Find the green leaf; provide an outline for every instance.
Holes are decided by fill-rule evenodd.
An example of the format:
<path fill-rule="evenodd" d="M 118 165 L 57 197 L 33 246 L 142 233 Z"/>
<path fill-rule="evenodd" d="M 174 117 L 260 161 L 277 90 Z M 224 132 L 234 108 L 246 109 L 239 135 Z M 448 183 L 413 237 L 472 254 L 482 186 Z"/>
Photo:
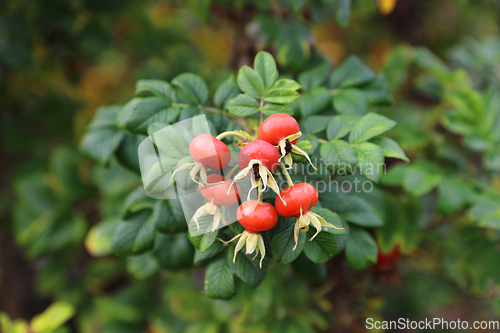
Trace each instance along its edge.
<path fill-rule="evenodd" d="M 239 278 L 244 282 L 249 285 L 253 288 L 255 288 L 264 280 L 267 270 L 267 258 L 264 259 L 262 269 L 259 267 L 260 257 L 253 260 L 254 254 L 246 254 L 241 251 L 237 253 L 236 260 L 235 274 Z"/>
<path fill-rule="evenodd" d="M 414 58 L 416 64 L 425 69 L 428 69 L 436 74 L 440 74 L 442 75 L 449 72 L 449 71 L 446 65 L 439 57 L 434 54 L 428 49 L 424 47 L 420 47 L 415 49 L 415 54 Z"/>
<path fill-rule="evenodd" d="M 499 171 L 500 171 L 500 149 L 497 148 L 490 152 L 486 154 L 484 158 L 486 167 L 488 170 Z"/>
<path fill-rule="evenodd" d="M 241 94 L 231 100 L 228 104 L 228 109 L 229 113 L 238 117 L 246 117 L 254 114 L 259 112 L 259 103 L 252 97 L 245 94 Z"/>
<path fill-rule="evenodd" d="M 198 250 L 195 251 L 194 258 L 193 262 L 195 266 L 198 266 L 204 263 L 210 259 L 214 257 L 225 249 L 225 247 L 222 242 L 218 241 L 215 241 L 213 245 L 204 252 L 201 252 Z"/>
<path fill-rule="evenodd" d="M 15 333 L 19 332 L 20 333 L 28 331 L 28 327 L 26 323 L 24 321 L 22 325 L 24 326 L 22 331 L 18 330 L 20 331 L 15 330 L 14 325 L 14 323 L 10 318 L 8 314 L 4 312 L 0 312 L 0 328 L 2 332 L 11 333 Z"/>
<path fill-rule="evenodd" d="M 145 252 L 153 247 L 155 231 L 152 215 L 150 209 L 144 209 L 131 214 L 120 222 L 117 227 L 112 242 L 112 248 L 114 253 L 119 256 L 126 256 L 134 254 L 139 254 Z"/>
<path fill-rule="evenodd" d="M 441 175 L 434 173 L 433 171 L 419 165 L 411 165 L 406 171 L 403 181 L 403 188 L 408 192 L 416 196 L 420 196 L 425 194 L 429 192 L 434 188 L 440 183 L 442 179 Z"/>
<path fill-rule="evenodd" d="M 331 116 L 312 116 L 306 119 L 306 129 L 307 133 L 312 134 L 318 133 L 326 129 L 328 125 L 328 122 L 331 118 Z"/>
<path fill-rule="evenodd" d="M 192 118 L 200 114 L 200 109 L 196 106 L 187 106 L 189 107 L 182 108 L 182 109 L 179 116 L 178 121 L 180 121 Z"/>
<path fill-rule="evenodd" d="M 311 208 L 312 212 L 319 215 L 329 223 L 338 228 L 344 228 L 344 225 L 339 215 L 325 208 L 317 207 L 315 206 Z M 347 233 L 347 229 L 337 229 L 329 227 L 322 227 L 322 231 L 331 234 L 339 235 L 343 235 Z"/>
<path fill-rule="evenodd" d="M 390 106 L 394 103 L 391 95 L 390 90 L 385 74 L 378 74 L 375 79 L 360 87 L 363 92 L 363 96 L 366 101 L 369 105 Z"/>
<path fill-rule="evenodd" d="M 309 260 L 307 256 L 303 252 L 292 264 L 294 270 L 297 274 L 303 278 L 311 281 L 317 283 L 321 283 L 325 281 L 327 276 L 327 272 L 326 268 L 324 264 L 316 264 Z"/>
<path fill-rule="evenodd" d="M 260 51 L 256 56 L 254 62 L 254 66 L 255 70 L 260 76 L 264 84 L 264 88 L 268 88 L 272 87 L 278 77 L 278 73 L 275 60 L 272 55 L 264 51 Z"/>
<path fill-rule="evenodd" d="M 140 170 L 138 152 L 138 147 L 147 136 L 142 135 L 138 135 L 130 133 L 126 133 L 125 138 L 121 144 L 116 152 L 116 157 L 120 164 L 137 174 L 140 174 Z"/>
<path fill-rule="evenodd" d="M 291 18 L 282 21 L 278 26 L 277 36 L 275 45 L 277 59 L 280 65 L 298 68 L 304 67 L 310 58 L 311 53 L 310 38 L 310 32 L 305 24 L 293 18 Z"/>
<path fill-rule="evenodd" d="M 365 83 L 375 78 L 375 74 L 372 70 L 362 63 L 358 57 L 354 55 L 352 55 L 344 61 L 341 65 L 334 69 L 330 77 L 330 88 L 345 88 L 357 86 L 361 84 Z"/>
<path fill-rule="evenodd" d="M 386 174 L 383 178 L 381 182 L 381 184 L 388 186 L 400 186 L 402 183 L 405 177 L 407 169 L 407 166 L 403 164 L 397 164 L 389 169 Z"/>
<path fill-rule="evenodd" d="M 201 240 L 200 239 L 199 250 L 200 252 L 204 252 L 210 248 L 217 240 L 219 229 L 218 229 L 214 231 L 216 232 L 208 232 L 203 234 Z"/>
<path fill-rule="evenodd" d="M 75 314 L 75 310 L 73 306 L 69 303 L 65 302 L 56 302 L 48 307 L 44 312 L 34 317 L 31 322 L 31 331 L 38 333 L 50 333 L 59 328 Z"/>
<path fill-rule="evenodd" d="M 197 105 L 203 105 L 207 102 L 209 93 L 208 88 L 205 82 L 202 78 L 197 75 L 190 73 L 184 73 L 177 76 L 172 80 L 172 84 L 180 88 L 184 92 L 191 102 Z"/>
<path fill-rule="evenodd" d="M 205 117 L 196 117 L 191 120 L 191 124 L 189 132 L 181 131 L 181 129 L 185 129 L 179 125 L 178 129 L 180 134 L 184 137 L 188 138 L 186 141 L 187 145 L 188 143 L 190 144 L 193 138 L 198 135 L 202 134 L 209 133 L 211 129 L 210 126 L 211 121 L 210 119 L 206 119 L 206 115 Z M 207 123 L 208 121 L 208 125 L 207 127 Z M 190 132 L 191 134 L 188 133 Z"/>
<path fill-rule="evenodd" d="M 469 120 L 463 118 L 458 110 L 451 110 L 443 117 L 442 121 L 443 125 L 451 132 L 465 136 L 471 135 L 475 132 L 475 127 L 473 123 Z"/>
<path fill-rule="evenodd" d="M 348 25 L 350 20 L 351 12 L 351 0 L 338 0 L 337 10 L 336 14 L 336 18 L 337 22 L 342 26 L 340 27 L 346 28 Z"/>
<path fill-rule="evenodd" d="M 125 137 L 125 133 L 116 127 L 116 119 L 120 109 L 120 107 L 100 107 L 97 112 L 92 121 L 88 126 L 88 130 L 83 137 L 80 146 L 80 150 L 91 158 L 101 163 L 108 163 L 111 158 Z"/>
<path fill-rule="evenodd" d="M 125 128 L 136 133 L 145 134 L 149 125 L 155 122 L 173 123 L 177 119 L 180 112 L 178 108 L 172 106 L 171 102 L 165 98 L 159 97 L 148 97 L 146 98 L 134 98 L 124 106 L 117 120 L 118 126 L 121 128 Z"/>
<path fill-rule="evenodd" d="M 163 129 L 169 126 L 169 124 L 162 122 L 155 122 L 151 124 L 150 124 L 147 129 L 147 135 L 150 136 Z"/>
<path fill-rule="evenodd" d="M 438 207 L 440 211 L 446 215 L 451 215 L 457 211 L 460 207 L 466 203 L 468 194 L 468 189 L 459 179 L 455 178 L 442 179 L 444 180 L 438 185 Z"/>
<path fill-rule="evenodd" d="M 313 145 L 310 141 L 306 140 L 301 140 L 296 143 L 296 145 L 297 147 L 303 150 L 311 150 L 313 149 Z"/>
<path fill-rule="evenodd" d="M 354 147 L 357 153 L 358 166 L 359 166 L 361 174 L 373 182 L 378 183 L 385 169 L 384 158 L 384 153 L 382 149 L 378 146 L 372 143 L 365 142 L 363 143 L 355 144 Z"/>
<path fill-rule="evenodd" d="M 146 193 L 151 194 L 161 194 L 165 191 L 172 187 L 173 183 L 171 179 L 172 172 L 173 168 L 177 165 L 177 160 L 173 158 L 166 158 L 154 164 L 149 171 L 146 176 L 144 182 Z"/>
<path fill-rule="evenodd" d="M 88 252 L 93 256 L 98 257 L 107 255 L 112 252 L 112 248 L 111 244 L 114 233 L 117 226 L 119 222 L 119 218 L 108 218 L 98 223 L 91 228 L 88 232 L 85 241 L 85 246 Z"/>
<path fill-rule="evenodd" d="M 122 217 L 127 217 L 129 213 L 133 213 L 143 209 L 152 209 L 157 201 L 149 197 L 144 191 L 142 187 L 138 187 L 127 196 L 124 203 L 122 210 Z"/>
<path fill-rule="evenodd" d="M 301 88 L 301 85 L 297 82 L 291 79 L 281 79 L 277 81 L 272 88 L 273 89 L 296 90 L 297 90 Z"/>
<path fill-rule="evenodd" d="M 327 132 L 327 136 L 328 140 L 340 139 L 350 133 L 350 132 L 356 123 L 359 119 L 358 117 L 346 115 L 340 115 L 332 117 L 328 125 Z"/>
<path fill-rule="evenodd" d="M 139 80 L 136 85 L 136 89 L 135 94 L 142 97 L 147 96 L 153 96 L 162 97 L 167 99 L 171 102 L 176 102 L 176 95 L 175 91 L 169 83 L 161 80 Z"/>
<path fill-rule="evenodd" d="M 291 0 L 290 3 L 291 6 L 293 11 L 296 13 L 299 13 L 303 7 L 307 2 L 307 0 Z"/>
<path fill-rule="evenodd" d="M 94 130 L 110 128 L 116 128 L 116 121 L 119 114 L 122 108 L 121 106 L 101 106 L 97 108 L 96 113 L 86 129 L 90 130 Z"/>
<path fill-rule="evenodd" d="M 330 67 L 329 63 L 325 62 L 301 73 L 298 77 L 298 81 L 302 86 L 304 90 L 309 90 L 314 87 L 321 86 L 325 81 L 328 75 Z"/>
<path fill-rule="evenodd" d="M 189 7 L 195 14 L 199 16 L 203 23 L 207 23 L 208 19 L 210 15 L 210 10 L 211 0 L 187 0 L 186 2 Z"/>
<path fill-rule="evenodd" d="M 320 152 L 323 163 L 327 166 L 328 169 L 340 175 L 344 175 L 351 174 L 354 172 L 357 161 L 356 152 L 349 143 L 342 140 L 332 140 L 334 141 L 323 143 L 321 146 Z"/>
<path fill-rule="evenodd" d="M 187 233 L 166 234 L 160 233 L 156 233 L 155 244 L 152 254 L 157 260 L 160 267 L 167 270 L 175 270 L 187 268 L 191 266 L 193 262 L 194 249 L 188 238 Z"/>
<path fill-rule="evenodd" d="M 233 74 L 216 90 L 214 97 L 214 103 L 217 107 L 222 109 L 226 109 L 228 104 L 230 100 L 239 95 L 240 92 Z"/>
<path fill-rule="evenodd" d="M 282 88 L 272 88 L 265 94 L 264 99 L 266 102 L 283 104 L 286 103 L 291 103 L 299 97 L 299 94 L 295 90 Z"/>
<path fill-rule="evenodd" d="M 188 232 L 188 237 L 191 243 L 195 248 L 197 251 L 199 248 L 199 246 L 203 235 L 202 234 L 194 236 L 190 235 L 192 234 Z"/>
<path fill-rule="evenodd" d="M 490 137 L 485 135 L 479 135 L 475 133 L 470 135 L 463 140 L 463 144 L 469 149 L 472 151 L 479 152 L 486 152 L 492 150 L 494 145 Z"/>
<path fill-rule="evenodd" d="M 329 104 L 331 100 L 331 95 L 327 88 L 321 87 L 313 87 L 312 89 L 302 94 L 298 100 L 297 100 L 299 104 L 301 113 L 303 117 L 309 117 L 310 115 L 317 114 L 324 110 Z"/>
<path fill-rule="evenodd" d="M 313 262 L 319 264 L 324 263 L 334 256 L 337 251 L 337 242 L 334 236 L 328 233 L 324 232 L 320 232 L 312 241 L 307 240 L 304 248 L 304 252 L 309 259 Z M 314 228 L 310 228 L 307 234 L 307 238 L 311 238 L 314 234 L 316 232 Z"/>
<path fill-rule="evenodd" d="M 297 248 L 293 252 L 293 247 L 295 246 L 294 233 L 294 224 L 290 224 L 286 229 L 274 235 L 272 242 L 272 253 L 274 258 L 278 263 L 283 264 L 287 264 L 292 262 L 299 256 L 303 249 L 306 241 L 306 233 L 300 233 L 299 235 Z"/>
<path fill-rule="evenodd" d="M 262 79 L 258 73 L 254 70 L 248 66 L 244 66 L 239 70 L 237 79 L 238 85 L 243 92 L 248 95 L 254 98 L 259 99 L 264 96 L 264 83 Z"/>
<path fill-rule="evenodd" d="M 137 284 L 134 286 L 127 286 L 116 291 L 111 295 L 102 295 L 94 299 L 94 305 L 95 309 L 100 315 L 113 321 L 122 323 L 115 332 L 131 332 L 126 329 L 141 324 L 141 321 L 147 313 L 152 300 L 146 287 L 142 287 Z"/>
<path fill-rule="evenodd" d="M 370 141 L 378 146 L 382 149 L 385 156 L 387 157 L 396 158 L 409 162 L 408 158 L 397 142 L 389 138 L 385 137 L 376 137 L 371 139 L 370 140 Z"/>
<path fill-rule="evenodd" d="M 385 217 L 384 226 L 378 229 L 377 228 L 376 239 L 379 250 L 389 254 L 396 246 L 401 246 L 401 244 L 405 244 L 403 248 L 411 243 L 411 238 L 419 236 L 415 234 L 419 227 L 414 221 L 413 213 L 416 212 L 410 206 L 415 204 L 410 202 L 409 205 L 400 201 L 399 198 L 389 198 L 387 202 L 387 206 L 390 210 L 390 217 L 386 218 Z"/>
<path fill-rule="evenodd" d="M 367 113 L 367 102 L 365 98 L 364 92 L 358 89 L 350 88 L 334 92 L 332 104 L 336 111 L 342 114 L 353 116 L 361 116 Z"/>
<path fill-rule="evenodd" d="M 405 45 L 400 45 L 392 49 L 384 65 L 384 72 L 387 76 L 391 88 L 393 89 L 397 88 L 403 84 L 407 80 L 408 74 L 408 68 L 414 59 L 414 50 L 411 46 Z"/>
<path fill-rule="evenodd" d="M 150 253 L 146 253 L 141 255 L 135 256 L 131 256 L 127 257 L 126 267 L 128 272 L 135 278 L 139 280 L 142 280 L 147 278 L 154 274 L 158 269 L 157 263 L 154 257 Z"/>
<path fill-rule="evenodd" d="M 229 224 L 229 229 L 235 233 L 236 234 L 242 233 L 245 229 L 237 220 L 236 222 L 232 223 Z"/>
<path fill-rule="evenodd" d="M 377 227 L 383 225 L 383 222 L 370 205 L 363 199 L 361 197 L 353 196 L 338 197 L 326 194 L 321 196 L 321 202 L 326 206 L 334 210 L 345 220 L 358 225 L 366 227 Z"/>
<path fill-rule="evenodd" d="M 263 114 L 267 116 L 269 116 L 276 113 L 283 113 L 291 115 L 293 115 L 293 111 L 290 107 L 286 105 L 271 104 L 267 104 L 263 106 Z"/>
<path fill-rule="evenodd" d="M 350 134 L 349 138 L 349 142 L 354 143 L 359 143 L 367 140 L 373 137 L 381 134 L 387 131 L 395 126 L 396 122 L 385 117 L 374 113 L 369 113 L 361 118 L 355 125 Z"/>
<path fill-rule="evenodd" d="M 159 123 L 155 123 L 149 126 L 149 130 L 155 132 L 150 133 L 152 141 L 158 148 L 161 151 L 169 158 L 180 159 L 189 154 L 189 142 L 187 142 L 191 137 L 185 138 L 176 126 L 170 126 L 164 127 L 159 130 L 157 126 L 154 126 Z"/>
<path fill-rule="evenodd" d="M 229 255 L 224 255 L 212 260 L 207 267 L 205 275 L 205 294 L 210 298 L 227 300 L 232 298 L 235 294 L 234 278 L 231 271 L 230 265 L 233 265 Z"/>
<path fill-rule="evenodd" d="M 168 200 L 156 200 L 153 211 L 152 218 L 155 225 L 156 230 L 165 233 L 175 233 L 179 232 L 186 231 L 188 228 L 185 216 L 181 205 L 180 200 L 174 199 Z"/>
<path fill-rule="evenodd" d="M 351 226 L 350 231 L 345 250 L 348 264 L 354 269 L 358 270 L 362 270 L 371 265 L 376 263 L 378 251 L 376 243 L 369 233 L 365 230 L 359 227 Z"/>
<path fill-rule="evenodd" d="M 487 202 L 482 202 L 474 206 L 468 211 L 468 215 L 473 219 L 479 222 L 478 224 L 482 227 L 499 230 L 500 228 L 500 206 L 497 202 L 493 202 L 485 201 Z"/>

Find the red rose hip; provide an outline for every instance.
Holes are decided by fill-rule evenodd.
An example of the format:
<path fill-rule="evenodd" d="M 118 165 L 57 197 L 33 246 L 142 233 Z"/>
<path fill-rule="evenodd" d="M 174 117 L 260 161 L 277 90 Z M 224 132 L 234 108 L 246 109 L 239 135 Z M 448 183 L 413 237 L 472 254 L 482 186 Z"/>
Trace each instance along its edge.
<path fill-rule="evenodd" d="M 280 192 L 282 198 L 288 205 L 284 206 L 281 200 L 277 197 L 275 201 L 275 205 L 276 209 L 281 216 L 289 218 L 294 217 L 299 217 L 301 214 L 300 210 L 302 206 L 302 214 L 305 214 L 318 202 L 318 193 L 315 187 L 308 183 L 298 183 L 287 188 Z"/>
<path fill-rule="evenodd" d="M 191 142 L 189 148 L 189 152 L 196 161 L 208 168 L 215 170 L 222 170 L 229 164 L 231 157 L 230 149 L 223 142 L 209 134 L 204 133 L 195 137 Z"/>
<path fill-rule="evenodd" d="M 209 202 L 213 200 L 213 204 L 220 206 L 231 206 L 237 203 L 239 198 L 239 193 L 240 189 L 237 183 L 233 185 L 229 191 L 232 182 L 229 180 L 225 180 L 223 176 L 216 174 L 212 174 L 207 176 L 207 183 L 201 191 L 201 193 Z M 214 183 L 224 182 L 219 184 Z M 209 185 L 214 184 L 216 185 Z"/>
<path fill-rule="evenodd" d="M 270 230 L 272 228 L 276 225 L 278 219 L 278 215 L 276 211 L 275 207 L 270 204 L 265 202 L 261 203 L 255 200 L 243 202 L 239 207 L 237 211 L 237 218 L 240 223 L 245 229 L 248 233 L 258 233 L 262 231 Z"/>
<path fill-rule="evenodd" d="M 241 150 L 239 154 L 238 161 L 240 169 L 243 169 L 247 167 L 251 160 L 255 159 L 261 161 L 264 166 L 271 171 L 272 174 L 278 165 L 279 161 L 280 155 L 276 148 L 268 142 L 261 140 L 256 140 L 249 143 Z"/>
<path fill-rule="evenodd" d="M 262 122 L 259 128 L 258 133 L 258 139 L 266 141 L 270 143 L 276 147 L 280 141 L 293 134 L 300 132 L 299 126 L 295 118 L 287 114 L 281 113 L 277 113 L 270 116 Z M 294 144 L 299 140 L 297 138 L 293 140 L 290 142 Z"/>

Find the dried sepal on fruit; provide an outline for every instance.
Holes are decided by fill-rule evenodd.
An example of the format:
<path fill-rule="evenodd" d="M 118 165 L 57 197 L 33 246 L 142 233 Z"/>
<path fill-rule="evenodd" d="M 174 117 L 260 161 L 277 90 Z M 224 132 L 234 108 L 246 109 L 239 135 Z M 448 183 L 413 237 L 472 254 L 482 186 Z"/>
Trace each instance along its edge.
<path fill-rule="evenodd" d="M 257 188 L 261 185 L 263 185 L 263 190 L 269 187 L 280 196 L 280 192 L 279 187 L 272 173 L 260 160 L 254 159 L 249 162 L 248 166 L 244 168 L 239 172 L 235 176 L 231 185 L 250 174 L 251 180 L 251 187 L 249 191 L 247 196 L 247 200 L 250 200 L 251 194 L 253 189 Z M 230 191 L 230 187 L 228 191 Z"/>
<path fill-rule="evenodd" d="M 294 237 L 295 245 L 293 249 L 294 251 L 298 244 L 299 231 L 303 233 L 308 232 L 310 223 L 316 228 L 316 233 L 308 240 L 311 241 L 321 232 L 322 227 L 329 227 L 337 229 L 345 229 L 343 228 L 339 228 L 327 222 L 324 218 L 317 214 L 310 211 L 303 213 L 302 208 L 300 210 L 300 214 L 295 224 L 294 229 Z"/>
<path fill-rule="evenodd" d="M 207 183 L 207 169 L 201 163 L 197 162 L 191 162 L 180 165 L 172 174 L 171 178 L 173 182 L 175 175 L 179 172 L 186 170 L 191 170 L 189 174 L 192 181 L 200 185 L 201 186 Z M 195 178 L 199 175 L 201 182 Z"/>
<path fill-rule="evenodd" d="M 279 187 L 273 175 L 273 173 L 279 164 L 279 154 L 275 147 L 268 142 L 261 140 L 256 140 L 248 143 L 240 152 L 238 158 L 238 163 L 241 170 L 233 179 L 233 183 L 243 178 L 248 175 L 251 179 L 251 188 L 248 194 L 248 200 L 250 200 L 250 195 L 253 189 L 262 184 L 265 190 L 268 186 L 279 195 L 280 192 Z"/>
<path fill-rule="evenodd" d="M 238 203 L 240 190 L 239 186 L 237 184 L 233 187 L 231 186 L 231 182 L 220 175 L 216 174 L 212 174 L 207 177 L 207 183 L 201 186 L 201 193 L 209 202 L 199 207 L 191 219 L 196 223 L 198 230 L 200 230 L 199 223 L 199 219 L 204 215 L 212 215 L 214 216 L 213 220 L 212 231 L 215 231 L 219 226 L 221 222 L 226 226 L 225 216 L 222 207 L 225 206 L 232 206 Z"/>
<path fill-rule="evenodd" d="M 281 216 L 289 218 L 297 217 L 294 229 L 294 235 L 295 245 L 293 249 L 294 251 L 296 249 L 298 242 L 299 232 L 308 232 L 310 223 L 316 228 L 316 232 L 310 240 L 311 241 L 315 238 L 322 229 L 322 227 L 329 227 L 337 229 L 345 229 L 343 228 L 339 228 L 329 223 L 322 217 L 309 210 L 318 202 L 318 193 L 315 187 L 308 183 L 297 183 L 281 191 L 281 196 L 287 204 L 286 206 L 282 204 L 281 200 L 275 200 L 275 206 L 277 211 Z"/>
<path fill-rule="evenodd" d="M 223 241 L 226 245 L 235 240 L 239 238 L 234 251 L 233 262 L 235 265 L 237 253 L 245 246 L 245 254 L 252 254 L 255 250 L 255 255 L 252 260 L 256 259 L 259 253 L 261 254 L 261 259 L 259 263 L 259 267 L 262 268 L 262 263 L 265 257 L 266 252 L 265 247 L 262 236 L 258 233 L 252 233 L 245 230 L 241 233 L 237 235 L 227 242 Z"/>
<path fill-rule="evenodd" d="M 278 147 L 281 153 L 280 162 L 283 158 L 284 160 L 291 169 L 293 163 L 293 159 L 290 153 L 293 153 L 304 156 L 309 162 L 316 171 L 317 169 L 312 162 L 308 154 L 303 150 L 294 144 L 292 143 L 294 139 L 299 138 L 302 134 L 300 131 L 299 132 L 291 135 L 283 139 L 279 142 Z"/>
<path fill-rule="evenodd" d="M 215 231 L 218 227 L 222 219 L 224 225 L 226 225 L 223 212 L 221 206 L 215 205 L 212 200 L 204 205 L 198 208 L 198 209 L 193 216 L 192 219 L 197 225 L 197 229 L 200 230 L 199 221 L 200 218 L 205 215 L 212 215 L 214 216 L 213 220 L 213 224 L 212 231 Z"/>
<path fill-rule="evenodd" d="M 227 241 L 220 240 L 226 245 L 239 238 L 234 251 L 233 263 L 236 263 L 236 257 L 238 252 L 245 246 L 245 254 L 251 254 L 255 252 L 255 255 L 252 260 L 254 260 L 260 253 L 261 257 L 259 267 L 262 268 L 262 263 L 265 257 L 266 251 L 264 242 L 260 232 L 270 230 L 276 225 L 278 218 L 278 214 L 274 206 L 268 203 L 258 201 L 258 200 L 244 201 L 238 208 L 237 213 L 237 218 L 239 222 L 246 230 Z"/>

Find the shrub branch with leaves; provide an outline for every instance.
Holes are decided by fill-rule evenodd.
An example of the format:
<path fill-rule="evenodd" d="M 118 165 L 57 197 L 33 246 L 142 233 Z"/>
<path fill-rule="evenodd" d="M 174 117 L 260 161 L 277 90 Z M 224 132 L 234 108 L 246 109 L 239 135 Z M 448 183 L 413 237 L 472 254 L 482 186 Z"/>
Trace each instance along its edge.
<path fill-rule="evenodd" d="M 350 196 L 338 197 L 339 193 L 320 193 L 309 181 L 347 175 L 359 172 L 368 180 L 377 183 L 383 177 L 385 156 L 409 161 L 395 140 L 380 135 L 394 127 L 396 122 L 375 113 L 367 113 L 368 106 L 390 105 L 392 101 L 384 74 L 376 75 L 356 57 L 350 57 L 332 72 L 327 86 L 322 86 L 328 77 L 328 68 L 321 65 L 298 75 L 298 82 L 289 78 L 280 78 L 275 61 L 269 52 L 261 52 L 255 57 L 254 68 L 243 66 L 235 79 L 230 76 L 215 92 L 212 105 L 208 105 L 209 93 L 206 83 L 199 76 L 189 73 L 179 75 L 170 82 L 155 80 L 142 80 L 137 83 L 136 96 L 122 108 L 101 108 L 82 143 L 82 150 L 100 162 L 108 162 L 130 135 L 133 143 L 173 123 L 201 114 L 207 116 L 212 132 L 221 133 L 216 137 L 206 134 L 198 134 L 188 147 L 180 148 L 168 143 L 156 142 L 159 150 L 173 149 L 176 160 L 164 166 L 171 170 L 178 169 L 171 178 L 155 182 L 155 190 L 163 190 L 182 180 L 181 174 L 189 169 L 189 181 L 195 181 L 205 191 L 211 191 L 213 197 L 194 216 L 195 223 L 205 214 L 213 215 L 211 232 L 190 237 L 179 200 L 156 200 L 148 198 L 141 188 L 130 195 L 126 202 L 122 221 L 118 225 L 113 238 L 113 250 L 118 255 L 127 256 L 150 252 L 163 269 L 179 269 L 188 267 L 201 260 L 206 264 L 205 289 L 207 297 L 229 299 L 235 295 L 234 275 L 255 287 L 264 279 L 267 266 L 265 254 L 270 252 L 274 260 L 281 264 L 290 264 L 303 252 L 313 263 L 323 263 L 344 250 L 349 264 L 356 269 L 363 269 L 376 262 L 377 247 L 367 228 L 384 224 L 361 197 Z M 257 200 L 244 199 L 237 211 L 238 222 L 217 229 L 222 218 L 213 193 L 217 193 L 219 205 L 224 196 L 237 196 L 231 189 L 248 174 L 258 193 Z M 229 161 L 221 154 L 231 152 L 239 152 L 239 171 L 233 170 L 229 178 L 210 181 L 210 173 L 227 167 Z M 311 165 L 313 171 L 309 174 L 299 168 L 304 162 Z M 237 246 L 220 246 L 217 237 L 227 245 L 238 237 Z M 335 112 L 319 115 L 329 104 Z M 216 150 L 208 153 L 203 149 L 203 142 Z M 245 259 L 236 254 L 245 245 Z M 261 258 L 257 264 L 252 261 L 260 252 Z M 277 182 L 273 173 L 285 181 Z M 316 231 L 308 229 L 311 223 Z M 145 184 L 146 192 L 151 184 Z M 264 191 L 268 187 L 274 191 Z"/>

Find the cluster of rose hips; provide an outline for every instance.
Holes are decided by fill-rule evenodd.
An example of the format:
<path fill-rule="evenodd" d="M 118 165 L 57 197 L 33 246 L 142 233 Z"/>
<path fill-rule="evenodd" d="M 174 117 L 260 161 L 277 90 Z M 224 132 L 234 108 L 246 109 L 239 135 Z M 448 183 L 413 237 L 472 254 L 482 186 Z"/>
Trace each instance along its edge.
<path fill-rule="evenodd" d="M 252 185 L 247 198 L 238 208 L 236 213 L 238 222 L 245 228 L 244 232 L 236 236 L 227 243 L 239 238 L 235 249 L 233 263 L 238 251 L 245 245 L 247 255 L 255 252 L 255 258 L 260 252 L 261 256 L 260 266 L 265 255 L 265 246 L 260 232 L 272 229 L 278 221 L 278 214 L 287 218 L 297 218 L 294 229 L 295 249 L 297 245 L 299 232 L 307 232 L 311 223 L 316 229 L 316 233 L 310 240 L 314 239 L 324 226 L 336 228 L 320 216 L 309 210 L 318 202 L 318 192 L 314 186 L 305 182 L 293 184 L 282 159 L 291 167 L 293 162 L 291 153 L 303 155 L 311 162 L 307 153 L 295 145 L 301 134 L 297 121 L 290 115 L 278 113 L 267 118 L 259 127 L 257 140 L 251 141 L 251 137 L 240 132 L 226 132 L 214 137 L 209 134 L 200 134 L 191 141 L 189 151 L 196 162 L 184 164 L 174 171 L 173 178 L 178 171 L 190 169 L 191 179 L 199 184 L 201 193 L 209 202 L 197 210 L 192 219 L 199 229 L 198 219 L 205 214 L 214 215 L 212 231 L 216 230 L 221 222 L 225 224 L 221 206 L 234 206 L 240 200 L 240 188 L 236 182 L 245 177 L 250 177 Z M 230 181 L 219 174 L 208 174 L 207 169 L 221 171 L 227 167 L 231 159 L 230 150 L 220 139 L 233 134 L 240 141 L 238 145 L 241 149 L 238 156 L 238 166 L 240 170 Z M 273 174 L 279 164 L 290 186 L 281 192 Z M 274 205 L 262 201 L 262 193 L 269 186 L 277 195 Z M 254 188 L 258 188 L 258 200 L 250 200 L 250 193 Z M 230 171 L 228 178 L 234 172 Z"/>

